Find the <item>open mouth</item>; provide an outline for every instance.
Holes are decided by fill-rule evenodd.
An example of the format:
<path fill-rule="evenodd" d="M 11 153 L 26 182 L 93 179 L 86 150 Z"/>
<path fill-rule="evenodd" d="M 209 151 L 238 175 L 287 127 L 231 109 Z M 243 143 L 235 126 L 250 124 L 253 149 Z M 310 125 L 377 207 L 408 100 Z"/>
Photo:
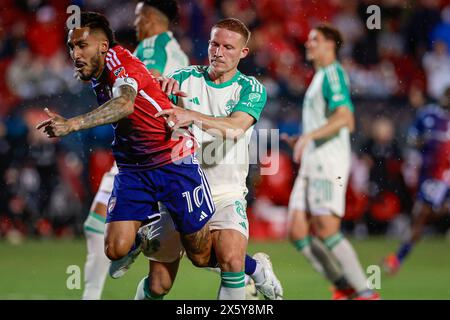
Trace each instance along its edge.
<path fill-rule="evenodd" d="M 82 68 L 86 66 L 86 63 L 82 62 L 76 62 L 75 65 L 76 71 L 81 71 Z"/>

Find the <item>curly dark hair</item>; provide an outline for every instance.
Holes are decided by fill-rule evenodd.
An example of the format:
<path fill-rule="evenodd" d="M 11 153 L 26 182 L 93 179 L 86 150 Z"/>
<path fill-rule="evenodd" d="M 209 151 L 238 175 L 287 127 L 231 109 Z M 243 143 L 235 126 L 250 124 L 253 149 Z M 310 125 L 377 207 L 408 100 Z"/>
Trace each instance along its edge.
<path fill-rule="evenodd" d="M 113 47 L 116 43 L 114 33 L 110 27 L 109 22 L 105 16 L 99 13 L 95 12 L 81 12 L 81 20 L 80 27 L 88 27 L 91 29 L 102 30 L 105 34 L 107 38 L 109 43 L 109 47 Z"/>

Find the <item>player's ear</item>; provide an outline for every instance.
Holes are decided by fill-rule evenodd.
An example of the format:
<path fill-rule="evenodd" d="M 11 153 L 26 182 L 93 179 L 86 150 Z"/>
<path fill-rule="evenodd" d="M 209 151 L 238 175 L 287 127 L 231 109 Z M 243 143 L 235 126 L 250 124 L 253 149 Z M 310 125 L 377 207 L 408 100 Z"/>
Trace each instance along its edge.
<path fill-rule="evenodd" d="M 249 48 L 248 47 L 244 47 L 241 51 L 240 59 L 241 57 L 241 59 L 246 57 L 247 56 L 249 52 Z"/>
<path fill-rule="evenodd" d="M 106 54 L 108 52 L 109 46 L 109 42 L 106 40 L 104 40 L 100 42 L 100 51 L 102 54 Z"/>

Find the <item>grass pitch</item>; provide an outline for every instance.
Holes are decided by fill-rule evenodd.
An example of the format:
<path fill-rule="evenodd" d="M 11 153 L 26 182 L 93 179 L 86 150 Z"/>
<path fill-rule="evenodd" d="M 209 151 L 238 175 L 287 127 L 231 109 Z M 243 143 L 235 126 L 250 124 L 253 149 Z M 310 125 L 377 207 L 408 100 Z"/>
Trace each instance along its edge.
<path fill-rule="evenodd" d="M 84 239 L 75 240 L 28 240 L 20 245 L 12 245 L 4 241 L 0 241 L 0 299 L 81 299 L 83 285 L 83 270 L 86 251 Z M 383 299 L 450 299 L 450 241 L 443 238 L 429 238 L 418 244 L 396 277 L 381 276 L 381 287 L 379 291 Z M 285 298 L 290 300 L 305 299 L 330 299 L 329 285 L 306 261 L 288 242 L 251 242 L 249 248 L 251 254 L 261 251 L 268 253 L 271 257 L 275 271 L 283 285 Z M 192 266 L 187 258 L 183 258 L 175 284 L 166 299 L 216 299 L 220 278 L 213 272 L 198 269 Z M 133 299 L 137 283 L 147 272 L 148 264 L 146 259 L 141 255 L 131 269 L 123 278 L 115 280 L 107 277 L 102 299 Z M 396 249 L 398 244 L 396 240 L 384 238 L 373 238 L 363 241 L 351 240 L 365 268 L 369 265 L 378 264 L 382 256 Z M 65 272 L 70 265 L 79 266 L 81 271 L 81 289 L 67 289 L 66 283 L 70 275 Z"/>

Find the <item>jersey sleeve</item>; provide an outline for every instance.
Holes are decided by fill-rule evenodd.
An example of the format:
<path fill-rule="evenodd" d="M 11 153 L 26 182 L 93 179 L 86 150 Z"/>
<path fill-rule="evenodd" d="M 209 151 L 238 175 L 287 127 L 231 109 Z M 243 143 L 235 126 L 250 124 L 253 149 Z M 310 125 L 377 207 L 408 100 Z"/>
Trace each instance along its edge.
<path fill-rule="evenodd" d="M 187 67 L 189 68 L 184 68 L 176 70 L 171 73 L 166 77 L 171 78 L 172 78 L 176 80 L 179 83 L 180 89 L 182 84 L 190 75 L 190 69 L 193 67 Z M 173 103 L 177 105 L 178 103 L 178 96 L 172 95 L 170 95 L 169 98 Z"/>
<path fill-rule="evenodd" d="M 346 74 L 344 72 L 341 68 L 334 66 L 326 68 L 324 77 L 322 91 L 323 89 L 323 96 L 327 104 L 329 111 L 333 112 L 336 108 L 341 107 L 346 107 L 350 109 L 350 111 L 354 112 L 354 107 L 351 101 L 350 96 L 350 92 L 348 82 L 346 78 Z"/>
<path fill-rule="evenodd" d="M 265 87 L 254 79 L 250 82 L 246 81 L 244 86 L 241 91 L 240 98 L 232 110 L 232 113 L 237 111 L 241 111 L 247 113 L 253 117 L 257 121 L 259 120 L 260 116 L 265 105 L 267 100 L 267 95 Z"/>
<path fill-rule="evenodd" d="M 117 92 L 117 88 L 123 85 L 130 85 L 137 93 L 141 89 L 147 86 L 152 79 L 151 75 L 142 63 L 128 52 L 124 50 L 120 51 L 119 50 L 115 51 L 110 49 L 106 59 L 106 66 L 108 73 L 108 81 L 111 87 L 112 87 L 113 95 Z"/>
<path fill-rule="evenodd" d="M 169 36 L 166 32 L 161 34 L 157 35 L 154 41 L 145 40 L 141 42 L 136 50 L 135 54 L 137 58 L 143 62 L 145 66 L 148 70 L 157 70 L 161 74 L 163 74 L 167 64 L 167 52 L 166 47 L 171 38 Z"/>

